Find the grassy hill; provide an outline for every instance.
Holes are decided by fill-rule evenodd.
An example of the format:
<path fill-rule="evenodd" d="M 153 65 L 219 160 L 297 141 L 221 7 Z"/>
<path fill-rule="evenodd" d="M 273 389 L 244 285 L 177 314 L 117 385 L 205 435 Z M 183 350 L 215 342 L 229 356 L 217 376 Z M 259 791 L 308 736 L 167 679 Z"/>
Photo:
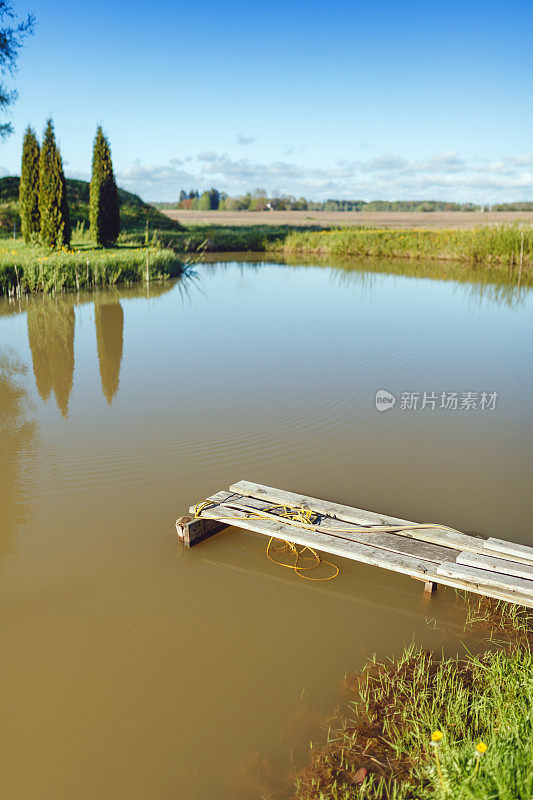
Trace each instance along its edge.
<path fill-rule="evenodd" d="M 155 230 L 176 231 L 180 229 L 179 223 L 168 218 L 152 206 L 144 202 L 138 196 L 119 188 L 119 196 L 121 204 L 121 215 L 122 231 L 127 233 L 140 232 L 145 230 L 147 219 L 151 233 Z M 19 177 L 2 177 L 0 181 L 0 235 L 12 235 L 15 223 L 17 232 L 20 232 L 19 204 Z M 67 192 L 71 218 L 73 229 L 79 223 L 84 223 L 87 229 L 89 225 L 89 183 L 83 180 L 67 179 Z"/>

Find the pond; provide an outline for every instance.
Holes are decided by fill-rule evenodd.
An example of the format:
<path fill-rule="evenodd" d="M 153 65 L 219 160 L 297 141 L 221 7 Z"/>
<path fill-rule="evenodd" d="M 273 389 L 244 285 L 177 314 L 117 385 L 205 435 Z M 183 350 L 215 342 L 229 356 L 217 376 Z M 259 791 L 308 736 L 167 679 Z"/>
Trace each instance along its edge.
<path fill-rule="evenodd" d="M 86 294 L 0 302 L 0 576 L 3 615 L 1 660 L 3 795 L 21 800 L 93 800 L 97 797 L 162 800 L 261 797 L 281 788 L 292 769 L 306 763 L 309 739 L 318 743 L 338 702 L 343 675 L 360 667 L 372 652 L 389 657 L 413 639 L 428 648 L 456 652 L 459 615 L 455 593 L 442 589 L 428 602 L 418 581 L 337 558 L 340 574 L 333 582 L 311 583 L 268 561 L 263 537 L 231 528 L 188 552 L 177 543 L 173 522 L 195 502 L 241 478 L 418 521 L 438 521 L 460 529 L 532 544 L 532 471 L 533 373 L 531 357 L 533 295 L 531 291 L 478 277 L 470 281 L 447 276 L 442 265 L 418 265 L 416 275 L 386 263 L 292 265 L 236 258 L 199 266 L 193 280 Z M 375 408 L 379 389 L 395 396 L 386 411 Z"/>

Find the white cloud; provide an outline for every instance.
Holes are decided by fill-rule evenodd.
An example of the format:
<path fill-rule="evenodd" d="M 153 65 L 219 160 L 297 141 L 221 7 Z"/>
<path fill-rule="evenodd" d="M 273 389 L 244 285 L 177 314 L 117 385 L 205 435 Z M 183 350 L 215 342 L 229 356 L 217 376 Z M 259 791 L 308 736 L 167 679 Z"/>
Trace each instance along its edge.
<path fill-rule="evenodd" d="M 240 135 L 239 134 L 236 138 L 235 143 L 238 145 L 247 145 L 252 143 L 256 141 L 255 137 Z"/>
<path fill-rule="evenodd" d="M 444 152 L 425 159 L 409 160 L 399 155 L 389 154 L 366 160 L 339 160 L 329 166 L 309 166 L 290 160 L 260 162 L 245 158 L 236 158 L 214 151 L 203 151 L 193 157 L 175 158 L 164 164 L 147 165 L 138 161 L 116 174 L 119 185 L 150 200 L 176 200 L 180 190 L 195 187 L 201 190 L 213 186 L 230 194 L 240 194 L 263 185 L 270 194 L 276 192 L 317 199 L 331 197 L 359 199 L 435 199 L 482 202 L 533 200 L 533 154 L 525 154 L 501 159 L 473 158 L 467 159 L 454 152 Z"/>

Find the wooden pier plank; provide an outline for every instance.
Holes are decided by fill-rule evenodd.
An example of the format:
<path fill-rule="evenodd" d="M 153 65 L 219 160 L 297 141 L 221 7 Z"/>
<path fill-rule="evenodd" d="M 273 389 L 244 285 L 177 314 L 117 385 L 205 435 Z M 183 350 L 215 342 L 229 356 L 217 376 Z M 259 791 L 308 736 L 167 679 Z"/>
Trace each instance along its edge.
<path fill-rule="evenodd" d="M 355 528 L 355 524 L 328 517 L 322 517 L 317 525 L 319 532 L 378 548 L 417 557 L 435 563 L 454 560 L 458 550 L 407 538 L 394 533 L 376 532 L 371 532 L 368 527 Z M 263 511 L 273 504 L 269 501 L 261 500 L 228 492 L 219 492 L 207 499 L 247 512 Z"/>
<path fill-rule="evenodd" d="M 411 521 L 379 514 L 334 503 L 245 481 L 240 481 L 230 486 L 230 491 L 247 495 L 275 503 L 284 504 L 292 506 L 306 506 L 312 510 L 321 513 L 363 526 L 382 525 L 400 526 L 418 524 Z M 459 532 L 446 530 L 438 528 L 420 528 L 397 533 L 404 537 L 428 542 L 457 550 L 461 550 L 473 552 L 482 552 L 484 540 Z"/>
<path fill-rule="evenodd" d="M 275 503 L 293 506 L 306 506 L 314 511 L 361 525 L 393 525 L 410 524 L 409 521 L 383 515 L 315 498 L 242 480 L 230 485 L 230 491 Z"/>
<path fill-rule="evenodd" d="M 497 553 L 500 558 L 510 558 L 517 557 L 523 563 L 533 563 L 533 548 L 528 546 L 491 537 L 484 541 L 484 550 L 486 551 Z"/>
<path fill-rule="evenodd" d="M 525 564 L 518 562 L 514 562 L 499 558 L 495 555 L 482 555 L 470 553 L 461 553 L 457 556 L 456 563 L 487 570 L 512 576 L 533 580 L 533 564 Z"/>
<path fill-rule="evenodd" d="M 488 586 L 514 593 L 517 592 L 523 595 L 530 595 L 533 603 L 533 581 L 513 576 L 506 575 L 458 563 L 447 562 L 437 567 L 437 575 L 461 579 L 477 584 L 479 588 L 483 586 Z"/>

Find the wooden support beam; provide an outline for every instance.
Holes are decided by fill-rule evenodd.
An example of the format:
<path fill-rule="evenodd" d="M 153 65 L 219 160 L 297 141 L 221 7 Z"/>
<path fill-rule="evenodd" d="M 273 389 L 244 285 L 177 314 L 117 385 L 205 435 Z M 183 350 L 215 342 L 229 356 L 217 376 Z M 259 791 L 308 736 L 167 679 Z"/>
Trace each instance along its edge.
<path fill-rule="evenodd" d="M 181 517 L 176 520 L 176 530 L 179 538 L 185 546 L 189 548 L 196 544 L 209 538 L 229 526 L 225 523 L 217 522 L 217 521 L 200 517 L 196 518 L 186 517 Z"/>
<path fill-rule="evenodd" d="M 433 594 L 437 589 L 437 583 L 432 581 L 425 581 L 424 586 L 424 592 L 428 594 L 429 595 Z"/>

